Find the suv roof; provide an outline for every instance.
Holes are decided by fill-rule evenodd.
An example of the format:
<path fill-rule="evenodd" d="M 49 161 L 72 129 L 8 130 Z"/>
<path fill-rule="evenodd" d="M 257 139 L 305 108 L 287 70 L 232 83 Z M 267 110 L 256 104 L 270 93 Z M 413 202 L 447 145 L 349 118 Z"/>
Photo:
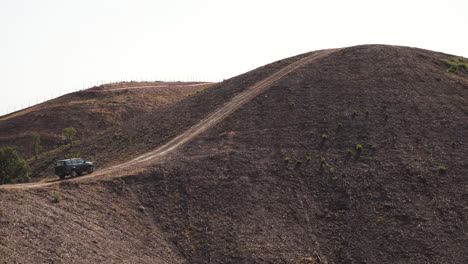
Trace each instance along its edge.
<path fill-rule="evenodd" d="M 57 162 L 66 161 L 75 160 L 79 159 L 84 160 L 81 158 L 72 158 L 68 159 L 60 160 Z"/>

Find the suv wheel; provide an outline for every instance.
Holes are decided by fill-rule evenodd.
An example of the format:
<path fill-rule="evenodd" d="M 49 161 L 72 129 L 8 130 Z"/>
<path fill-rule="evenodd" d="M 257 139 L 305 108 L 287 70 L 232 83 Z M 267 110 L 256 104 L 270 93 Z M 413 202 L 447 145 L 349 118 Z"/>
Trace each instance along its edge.
<path fill-rule="evenodd" d="M 71 177 L 76 177 L 77 176 L 77 172 L 74 170 L 72 170 L 71 173 Z"/>
<path fill-rule="evenodd" d="M 93 172 L 94 170 L 93 166 L 90 166 L 87 170 L 88 174 L 94 173 Z"/>

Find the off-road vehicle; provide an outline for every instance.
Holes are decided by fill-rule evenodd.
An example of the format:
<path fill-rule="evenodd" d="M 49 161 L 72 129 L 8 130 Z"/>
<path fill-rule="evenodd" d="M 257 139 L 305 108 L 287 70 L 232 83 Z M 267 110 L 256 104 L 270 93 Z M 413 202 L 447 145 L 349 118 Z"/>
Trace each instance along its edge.
<path fill-rule="evenodd" d="M 68 159 L 57 161 L 55 165 L 55 174 L 59 176 L 61 178 L 59 179 L 64 179 L 66 175 L 70 175 L 72 177 L 81 176 L 84 171 L 85 171 L 89 174 L 91 174 L 94 170 L 94 166 L 92 162 L 88 162 L 80 158 L 71 158 L 73 159 Z"/>

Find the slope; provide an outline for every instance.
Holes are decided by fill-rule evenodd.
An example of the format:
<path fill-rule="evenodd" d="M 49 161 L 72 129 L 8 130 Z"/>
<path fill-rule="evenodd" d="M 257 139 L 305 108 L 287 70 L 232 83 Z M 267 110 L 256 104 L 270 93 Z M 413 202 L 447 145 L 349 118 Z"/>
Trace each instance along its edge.
<path fill-rule="evenodd" d="M 91 179 L 65 182 L 52 188 L 22 191 L 2 191 L 3 223 L 0 230 L 5 234 L 7 230 L 29 230 L 0 241 L 5 256 L 24 241 L 38 241 L 42 221 L 29 217 L 26 209 L 14 214 L 20 197 L 25 197 L 41 219 L 46 219 L 51 206 L 50 195 L 54 191 L 64 197 L 58 212 L 82 213 L 79 208 L 104 200 L 88 213 L 104 212 L 109 205 L 118 204 L 121 208 L 108 214 L 122 220 L 127 215 L 152 224 L 151 229 L 159 235 L 148 237 L 157 244 L 148 248 L 132 242 L 131 252 L 168 249 L 180 258 L 173 262 L 209 263 L 463 263 L 467 261 L 466 254 L 466 182 L 464 178 L 468 168 L 466 161 L 467 99 L 467 73 L 462 68 L 458 74 L 446 71 L 450 67 L 443 60 L 452 56 L 423 50 L 389 46 L 359 46 L 339 50 L 294 70 L 211 128 L 207 130 L 139 173 L 112 180 Z M 151 150 L 185 131 L 253 84 L 311 53 L 281 61 L 216 85 L 177 104 L 123 125 L 120 132 L 131 134 L 136 140 L 132 143 L 121 142 L 120 146 L 136 157 L 139 151 Z M 109 237 L 111 243 L 120 240 L 114 235 L 123 232 L 136 239 L 144 239 L 137 226 L 125 224 L 105 234 L 97 232 L 91 235 L 98 238 Z M 51 232 L 40 238 L 46 241 L 75 234 L 67 220 L 72 216 L 65 216 L 61 226 L 72 233 L 67 235 L 61 228 L 51 228 Z M 58 256 L 33 250 L 30 254 L 59 261 L 75 246 L 69 242 Z M 82 147 L 83 152 L 110 151 L 115 145 L 94 149 Z M 75 221 L 91 230 L 89 218 Z M 89 253 L 82 262 L 91 262 L 99 253 Z M 92 248 L 92 242 L 83 240 L 80 250 Z M 151 260 L 140 258 L 141 262 L 159 261 L 158 256 L 150 256 Z M 105 252 L 112 260 L 115 254 L 110 248 Z M 9 258 L 26 262 L 25 257 Z M 437 169 L 441 165 L 448 167 L 446 171 Z"/>
<path fill-rule="evenodd" d="M 36 132 L 40 134 L 43 148 L 41 152 L 46 152 L 57 148 L 67 143 L 61 134 L 63 129 L 71 126 L 75 128 L 78 133 L 75 140 L 87 138 L 112 126 L 120 124 L 136 116 L 159 109 L 186 98 L 187 94 L 193 93 L 205 87 L 211 83 L 174 83 L 152 82 L 125 82 L 119 83 L 107 84 L 62 96 L 57 98 L 5 116 L 0 117 L 0 146 L 14 146 L 25 159 L 33 156 L 31 133 Z"/>

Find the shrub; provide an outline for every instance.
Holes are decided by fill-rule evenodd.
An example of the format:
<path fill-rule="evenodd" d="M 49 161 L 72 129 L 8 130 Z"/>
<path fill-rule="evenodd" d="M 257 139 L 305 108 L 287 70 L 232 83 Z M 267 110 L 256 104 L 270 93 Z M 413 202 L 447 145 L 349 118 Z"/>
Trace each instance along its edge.
<path fill-rule="evenodd" d="M 58 194 L 53 194 L 52 196 L 54 204 L 55 203 L 59 203 L 61 200 L 61 196 Z"/>
<path fill-rule="evenodd" d="M 290 157 L 285 157 L 284 160 L 287 164 L 290 160 Z"/>
<path fill-rule="evenodd" d="M 339 128 L 343 127 L 343 123 L 342 122 L 338 122 L 337 126 L 338 124 L 338 128 Z"/>
<path fill-rule="evenodd" d="M 371 150 L 376 150 L 377 148 L 378 147 L 374 144 L 371 145 Z"/>
<path fill-rule="evenodd" d="M 356 150 L 358 151 L 362 151 L 363 147 L 361 144 L 357 144 L 356 146 Z"/>
<path fill-rule="evenodd" d="M 445 166 L 441 165 L 437 168 L 439 172 L 440 173 L 444 173 L 449 169 Z"/>
<path fill-rule="evenodd" d="M 353 152 L 354 151 L 350 148 L 348 148 L 345 150 L 346 154 L 351 155 Z"/>
<path fill-rule="evenodd" d="M 307 161 L 309 161 L 313 158 L 311 156 L 307 155 L 306 158 Z"/>
<path fill-rule="evenodd" d="M 4 147 L 0 149 L 0 184 L 10 183 L 14 179 L 18 178 L 29 179 L 30 169 L 25 160 L 20 158 L 15 149 L 10 147 Z"/>
<path fill-rule="evenodd" d="M 302 160 L 298 159 L 297 161 L 296 159 L 296 164 L 302 164 Z"/>
<path fill-rule="evenodd" d="M 62 133 L 67 139 L 70 142 L 70 146 L 73 147 L 73 139 L 77 132 L 73 127 L 70 127 L 63 129 Z"/>
<path fill-rule="evenodd" d="M 32 145 L 35 157 L 35 160 L 39 159 L 38 158 L 39 153 L 42 148 L 41 143 L 40 134 L 36 132 L 34 132 L 31 134 L 32 138 Z"/>
<path fill-rule="evenodd" d="M 451 145 L 453 149 L 454 148 L 456 147 L 456 142 L 455 141 L 451 141 Z"/>
<path fill-rule="evenodd" d="M 353 110 L 352 115 L 352 119 L 354 119 L 357 115 L 358 114 L 357 110 Z"/>
<path fill-rule="evenodd" d="M 320 166 L 321 168 L 325 167 L 326 163 L 326 158 L 324 157 L 322 157 L 320 161 Z"/>
<path fill-rule="evenodd" d="M 321 138 L 324 140 L 327 140 L 329 138 L 327 134 L 322 134 Z"/>
<path fill-rule="evenodd" d="M 330 173 L 334 174 L 336 171 L 336 169 L 332 167 L 329 169 Z"/>
<path fill-rule="evenodd" d="M 466 70 L 468 70 L 468 63 L 465 59 L 460 57 L 455 57 L 457 58 L 453 58 L 450 60 L 447 59 L 443 60 L 443 61 L 448 64 L 449 68 L 447 71 L 450 72 L 457 74 L 459 73 L 459 69 L 462 68 Z"/>

